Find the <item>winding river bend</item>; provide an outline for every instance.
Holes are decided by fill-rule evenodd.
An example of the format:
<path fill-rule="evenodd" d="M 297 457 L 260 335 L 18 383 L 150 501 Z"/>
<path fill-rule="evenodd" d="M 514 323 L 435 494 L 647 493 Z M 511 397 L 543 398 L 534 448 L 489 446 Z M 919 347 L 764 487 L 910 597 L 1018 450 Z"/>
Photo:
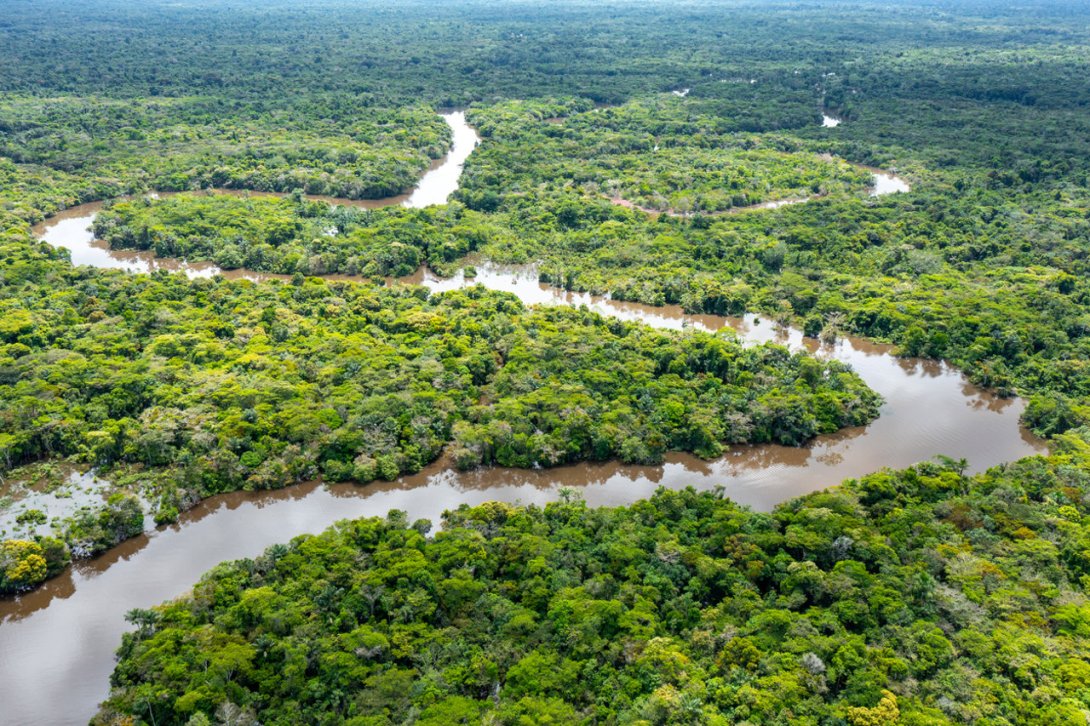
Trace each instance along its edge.
<path fill-rule="evenodd" d="M 559 487 L 576 487 L 591 505 L 621 505 L 649 495 L 658 487 L 722 488 L 734 500 L 765 510 L 782 501 L 885 466 L 902 467 L 941 454 L 968 459 L 972 472 L 1046 450 L 1043 442 L 1019 427 L 1020 399 L 1002 399 L 969 383 L 961 373 L 939 362 L 894 357 L 891 347 L 848 337 L 826 346 L 753 314 L 737 318 L 687 314 L 675 307 L 653 307 L 563 291 L 539 283 L 534 268 L 479 264 L 477 278 L 439 278 L 424 270 L 405 280 L 439 291 L 475 283 L 513 292 L 526 302 L 586 305 L 601 312 L 663 328 L 731 329 L 749 343 L 772 341 L 847 362 L 886 400 L 879 418 L 869 425 L 819 437 L 805 447 L 737 446 L 722 458 L 708 463 L 684 454 L 670 455 L 661 467 L 626 466 L 617 463 L 585 464 L 538 471 L 497 469 L 458 474 L 440 460 L 414 476 L 363 486 L 309 483 L 271 492 L 227 494 L 204 501 L 174 524 L 132 539 L 96 559 L 79 563 L 40 589 L 18 598 L 0 601 L 0 722 L 25 725 L 85 723 L 107 692 L 114 651 L 127 627 L 122 615 L 130 609 L 148 607 L 183 593 L 201 574 L 223 560 L 258 555 L 265 547 L 300 534 L 318 532 L 340 519 L 384 514 L 393 507 L 437 522 L 444 509 L 491 500 L 540 504 L 556 498 Z M 215 268 L 97 246 L 87 229 L 99 206 L 87 205 L 62 214 L 35 228 L 42 240 L 71 250 L 73 263 L 140 271 L 171 268 L 192 275 L 216 274 Z M 414 193 L 366 205 L 442 203 L 456 186 L 461 167 L 477 140 L 462 114 L 445 115 L 455 132 L 453 151 L 424 177 Z M 235 270 L 231 275 L 262 279 L 271 276 Z M 891 182 L 881 193 L 906 189 Z"/>

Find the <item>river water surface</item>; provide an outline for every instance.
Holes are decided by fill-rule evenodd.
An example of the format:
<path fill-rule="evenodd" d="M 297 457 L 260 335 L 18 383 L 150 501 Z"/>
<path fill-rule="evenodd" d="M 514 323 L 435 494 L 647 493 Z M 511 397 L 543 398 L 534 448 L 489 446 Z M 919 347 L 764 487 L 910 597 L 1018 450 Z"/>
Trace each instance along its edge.
<path fill-rule="evenodd" d="M 765 510 L 780 502 L 886 466 L 903 467 L 939 454 L 968 459 L 971 472 L 1045 451 L 1044 443 L 1018 426 L 1023 401 L 1000 398 L 969 383 L 959 372 L 939 362 L 894 357 L 891 347 L 847 337 L 825 346 L 753 314 L 737 318 L 687 314 L 675 307 L 653 307 L 563 291 L 539 283 L 534 267 L 506 267 L 481 263 L 475 279 L 437 277 L 424 270 L 406 281 L 439 291 L 477 283 L 516 294 L 527 303 L 586 305 L 603 313 L 664 328 L 732 329 L 747 343 L 772 341 L 849 363 L 885 400 L 880 417 L 869 425 L 819 437 L 805 447 L 741 446 L 714 462 L 675 453 L 660 467 L 627 466 L 615 462 L 577 465 L 538 471 L 494 469 L 458 474 L 440 460 L 418 474 L 367 486 L 303 484 L 272 492 L 228 494 L 205 500 L 174 524 L 132 539 L 98 558 L 79 563 L 35 592 L 0 602 L 0 724 L 84 724 L 107 693 L 114 652 L 127 628 L 123 613 L 182 595 L 201 574 L 223 560 L 257 555 L 268 546 L 299 534 L 319 532 L 341 518 L 383 515 L 392 507 L 437 522 L 445 509 L 492 500 L 540 504 L 555 499 L 560 487 L 575 487 L 591 505 L 617 505 L 648 497 L 658 487 L 722 488 L 733 500 Z M 39 225 L 35 232 L 48 243 L 70 249 L 74 263 L 131 270 L 178 269 L 193 275 L 215 274 L 215 266 L 193 265 L 130 251 L 114 251 L 95 243 L 88 227 L 98 206 L 86 204 Z M 456 134 L 452 152 L 421 181 L 436 180 L 426 195 L 415 193 L 369 205 L 408 203 L 416 207 L 444 201 L 456 186 L 462 163 L 477 140 L 461 115 L 446 115 Z M 232 275 L 263 279 L 269 275 L 235 270 Z M 876 193 L 904 190 L 893 182 Z"/>

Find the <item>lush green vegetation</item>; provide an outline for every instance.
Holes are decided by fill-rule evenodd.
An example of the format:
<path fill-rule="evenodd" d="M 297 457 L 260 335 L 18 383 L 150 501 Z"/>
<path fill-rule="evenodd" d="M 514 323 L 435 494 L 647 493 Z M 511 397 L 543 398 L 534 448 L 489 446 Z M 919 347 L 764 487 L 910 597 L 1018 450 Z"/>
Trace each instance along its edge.
<path fill-rule="evenodd" d="M 529 310 L 508 295 L 471 290 L 430 297 L 422 290 L 303 277 L 317 274 L 402 275 L 423 264 L 449 272 L 471 252 L 496 260 L 537 263 L 546 281 L 565 287 L 717 314 L 759 310 L 816 332 L 851 332 L 898 343 L 905 353 L 951 360 L 984 385 L 1032 395 L 1025 422 L 1054 441 L 1055 454 L 966 479 L 954 463 L 881 473 L 756 515 L 710 494 L 664 493 L 626 509 L 591 510 L 571 500 L 540 509 L 491 506 L 451 513 L 436 537 L 398 517 L 356 522 L 214 571 L 186 600 L 135 615 L 102 722 L 184 723 L 593 722 L 708 723 L 1083 723 L 1090 704 L 1086 562 L 1090 362 L 1090 17 L 1078 4 L 1033 0 L 1014 7 L 989 1 L 660 3 L 340 2 L 188 3 L 18 1 L 0 23 L 0 470 L 69 459 L 110 475 L 109 498 L 56 524 L 54 536 L 16 535 L 0 544 L 0 592 L 23 590 L 140 530 L 145 507 L 160 523 L 216 491 L 282 486 L 309 477 L 363 481 L 414 471 L 446 451 L 453 465 L 543 465 L 611 457 L 653 463 L 673 448 L 713 457 L 736 441 L 797 442 L 874 416 L 875 399 L 851 372 L 773 347 L 743 350 L 727 336 L 659 333 L 578 310 Z M 268 285 L 79 269 L 32 238 L 27 225 L 72 204 L 156 189 L 192 192 L 213 187 L 288 192 L 287 198 L 194 194 L 114 203 L 97 223 L 111 245 L 292 275 Z M 465 104 L 482 137 L 453 203 L 426 210 L 333 208 L 301 199 L 300 192 L 367 198 L 403 191 L 450 142 L 436 108 Z M 861 164 L 895 169 L 913 184 L 912 193 L 872 199 Z M 769 211 L 737 208 L 800 196 L 821 198 Z M 836 130 L 819 126 L 822 108 L 846 119 Z M 39 527 L 43 515 L 28 510 L 19 525 Z"/>
<path fill-rule="evenodd" d="M 711 493 L 665 492 L 626 508 L 589 509 L 577 500 L 526 508 L 492 504 L 450 512 L 432 538 L 426 520 L 409 524 L 402 513 L 343 523 L 321 535 L 301 537 L 253 559 L 220 565 L 180 601 L 129 614 L 138 630 L 126 636 L 100 724 L 121 713 L 159 724 L 209 723 L 212 716 L 236 711 L 266 724 L 645 723 L 939 724 L 948 722 L 1077 724 L 1090 704 L 1086 544 L 1090 535 L 1090 442 L 1086 430 L 1057 439 L 1057 453 L 967 479 L 953 463 L 882 472 L 784 504 L 769 515 L 749 512 Z"/>
<path fill-rule="evenodd" d="M 870 183 L 871 174 L 834 159 L 800 151 L 800 144 L 789 139 L 738 133 L 743 127 L 739 119 L 701 113 L 700 106 L 673 94 L 664 94 L 614 107 L 597 109 L 585 102 L 509 102 L 472 114 L 482 136 L 490 142 L 470 165 L 468 193 L 463 195 L 482 207 L 495 208 L 501 199 L 543 190 L 582 189 L 649 209 L 684 213 L 715 212 L 777 200 L 821 196 L 837 191 L 862 190 Z"/>
<path fill-rule="evenodd" d="M 51 537 L 41 537 L 34 540 L 22 539 L 6 539 L 0 543 L 0 593 L 18 592 L 35 587 L 46 579 L 60 573 L 70 562 L 70 554 L 66 545 L 59 539 Z"/>
<path fill-rule="evenodd" d="M 68 266 L 58 252 L 46 254 L 17 239 L 6 247 L 5 285 L 13 293 L 1 303 L 0 460 L 7 468 L 48 456 L 71 457 L 105 471 L 135 469 L 130 489 L 154 503 L 156 521 L 166 522 L 204 496 L 242 488 L 272 488 L 315 477 L 364 482 L 420 470 L 448 445 L 456 465 L 548 466 L 591 458 L 655 463 L 671 448 L 716 457 L 726 444 L 748 442 L 802 443 L 816 434 L 863 423 L 877 415 L 877 396 L 837 362 L 824 363 L 773 345 L 745 349 L 727 334 L 669 333 L 568 308 L 527 309 L 512 295 L 477 288 L 430 297 L 423 288 L 337 283 L 300 276 L 288 283 L 190 281 L 179 275 L 133 276 Z M 139 504 L 119 491 L 100 512 L 91 512 L 62 527 L 72 551 L 86 556 L 142 530 Z"/>
<path fill-rule="evenodd" d="M 982 161 L 967 152 L 954 172 L 930 169 L 911 174 L 919 187 L 911 195 L 875 199 L 840 193 L 804 204 L 737 215 L 670 220 L 608 208 L 596 180 L 581 178 L 573 161 L 568 175 L 555 172 L 556 158 L 522 150 L 551 148 L 528 140 L 562 134 L 572 146 L 595 143 L 579 129 L 616 122 L 633 139 L 639 134 L 632 128 L 677 128 L 675 143 L 689 146 L 760 143 L 821 151 L 888 164 L 893 161 L 856 154 L 849 144 L 766 135 L 737 135 L 698 111 L 703 103 L 694 99 L 684 124 L 675 109 L 689 99 L 669 99 L 662 113 L 648 112 L 646 107 L 585 111 L 559 126 L 535 122 L 535 105 L 492 107 L 473 113 L 489 141 L 471 159 L 459 198 L 472 208 L 493 209 L 508 220 L 515 232 L 482 252 L 504 260 L 541 260 L 544 278 L 561 285 L 655 304 L 678 303 L 692 311 L 731 313 L 760 309 L 818 330 L 832 323 L 846 331 L 901 343 L 905 353 L 952 359 L 976 380 L 996 388 L 1086 397 L 1090 392 L 1087 303 L 1090 298 L 1085 250 L 1090 243 L 1085 175 L 1058 171 L 1077 162 L 1058 158 L 1051 172 L 1040 161 L 1015 182 L 979 167 Z"/>
<path fill-rule="evenodd" d="M 93 226 L 97 236 L 116 248 L 150 250 L 161 256 L 212 261 L 224 269 L 244 268 L 283 274 L 316 274 L 337 273 L 378 277 L 410 275 L 423 264 L 442 270 L 487 243 L 502 244 L 500 237 L 511 233 L 484 214 L 455 204 L 415 209 L 392 207 L 372 210 L 307 201 L 297 196 L 292 199 L 256 196 L 244 198 L 209 193 L 119 201 L 99 213 Z"/>
<path fill-rule="evenodd" d="M 99 224 L 102 235 L 113 244 L 278 272 L 319 271 L 401 275 L 422 261 L 444 272 L 470 251 L 510 262 L 540 262 L 543 278 L 559 285 L 653 304 L 676 303 L 693 312 L 734 313 L 759 309 L 812 330 L 844 331 L 899 343 L 906 354 L 951 359 L 980 383 L 1005 391 L 1042 394 L 1026 421 L 1044 434 L 1087 421 L 1086 397 L 1090 395 L 1087 246 L 1090 242 L 1090 194 L 1075 150 L 1056 140 L 1037 144 L 1037 160 L 996 157 L 1006 146 L 969 146 L 955 164 L 948 150 L 881 150 L 859 140 L 833 140 L 829 131 L 747 133 L 733 117 L 714 115 L 715 100 L 664 94 L 613 108 L 595 108 L 583 100 L 513 101 L 476 108 L 470 115 L 486 142 L 469 160 L 458 202 L 439 213 L 392 210 L 371 213 L 268 201 L 267 213 L 246 200 L 163 201 L 121 204 Z M 916 188 L 911 195 L 871 198 L 863 191 L 870 174 L 831 157 L 905 167 Z M 713 213 L 740 204 L 805 196 L 823 196 L 806 204 L 719 217 Z M 694 214 L 690 219 L 666 219 L 613 205 L 610 198 Z M 971 121 L 997 137 L 1010 131 L 975 115 Z M 1042 421 L 1036 412 L 1062 410 Z"/>
<path fill-rule="evenodd" d="M 373 108 L 366 100 L 338 97 L 310 99 L 304 104 L 243 104 L 218 97 L 131 99 L 15 96 L 0 100 L 0 118 L 4 118 L 4 134 L 0 135 L 0 155 L 28 170 L 45 169 L 94 185 L 130 189 L 182 190 L 220 187 L 269 191 L 295 191 L 359 199 L 392 196 L 411 187 L 433 158 L 441 157 L 449 144 L 450 128 L 427 107 Z"/>

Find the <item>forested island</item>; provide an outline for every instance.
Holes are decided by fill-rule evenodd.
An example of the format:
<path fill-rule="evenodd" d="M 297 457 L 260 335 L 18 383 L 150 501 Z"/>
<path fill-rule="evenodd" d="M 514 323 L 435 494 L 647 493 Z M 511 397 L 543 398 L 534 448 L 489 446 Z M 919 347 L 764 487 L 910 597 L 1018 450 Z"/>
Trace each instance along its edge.
<path fill-rule="evenodd" d="M 0 588 L 12 609 L 50 579 L 131 539 L 186 525 L 185 512 L 217 495 L 321 483 L 395 483 L 428 467 L 540 469 L 612 461 L 656 467 L 677 451 L 711 462 L 757 446 L 805 447 L 892 414 L 867 380 L 831 353 L 847 335 L 894 345 L 906 360 L 942 361 L 997 395 L 1017 400 L 1026 438 L 1044 437 L 1051 453 L 977 472 L 941 439 L 914 468 L 809 484 L 805 495 L 760 513 L 731 502 L 729 489 L 665 491 L 620 507 L 589 507 L 575 490 L 552 487 L 550 504 L 491 502 L 419 521 L 397 510 L 339 525 L 217 567 L 198 583 L 177 582 L 175 602 L 134 609 L 96 724 L 584 723 L 1077 724 L 1090 716 L 1090 636 L 1086 546 L 1090 533 L 1090 11 L 1060 2 L 894 2 L 560 3 L 191 2 L 14 2 L 0 21 Z M 472 280 L 481 264 L 530 265 L 550 287 L 702 315 L 761 314 L 769 325 L 802 330 L 809 345 L 748 344 L 728 329 L 659 329 L 580 306 L 529 306 L 509 291 L 470 285 L 437 293 L 399 279 L 421 272 Z M 75 264 L 34 227 L 89 201 L 99 249 L 215 266 L 214 274 L 138 273 Z M 420 207 L 402 203 L 424 174 L 452 163 L 451 109 L 462 109 L 479 139 L 446 200 Z M 16 705 L 17 661 L 0 655 L 0 698 Z M 878 193 L 876 174 L 897 174 L 899 194 Z M 0 653 L 20 621 L 0 618 Z M 42 705 L 41 724 L 70 719 Z"/>

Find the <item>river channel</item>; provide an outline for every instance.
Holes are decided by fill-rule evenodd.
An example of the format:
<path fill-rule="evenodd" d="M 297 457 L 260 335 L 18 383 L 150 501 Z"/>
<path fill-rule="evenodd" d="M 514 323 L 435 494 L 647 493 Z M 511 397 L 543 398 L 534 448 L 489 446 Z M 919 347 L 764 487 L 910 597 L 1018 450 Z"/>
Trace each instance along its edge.
<path fill-rule="evenodd" d="M 714 462 L 676 453 L 656 468 L 597 462 L 545 470 L 490 469 L 459 474 L 441 460 L 414 476 L 364 486 L 309 483 L 270 492 L 228 494 L 206 500 L 171 525 L 132 539 L 96 559 L 81 562 L 35 591 L 14 599 L 0 600 L 0 723 L 21 725 L 85 723 L 108 692 L 108 678 L 122 633 L 128 629 L 123 613 L 181 595 L 206 571 L 223 560 L 255 556 L 268 546 L 301 534 L 319 532 L 339 519 L 383 515 L 392 508 L 407 510 L 410 520 L 427 517 L 437 523 L 444 509 L 492 500 L 542 504 L 556 498 L 560 487 L 573 487 L 592 505 L 621 505 L 650 495 L 659 487 L 723 488 L 727 497 L 765 511 L 783 501 L 886 466 L 903 467 L 939 454 L 968 459 L 971 472 L 1045 451 L 1044 443 L 1018 425 L 1024 402 L 999 397 L 968 382 L 960 372 L 940 362 L 895 357 L 892 347 L 844 336 L 832 344 L 821 344 L 758 316 L 728 317 L 686 314 L 677 307 L 653 307 L 560 290 L 539 283 L 534 267 L 509 267 L 479 263 L 476 278 L 440 278 L 425 270 L 403 281 L 441 291 L 472 283 L 512 292 L 527 303 L 586 305 L 603 313 L 663 328 L 731 329 L 748 344 L 770 341 L 847 362 L 885 401 L 879 418 L 869 425 L 822 436 L 803 447 L 740 446 Z M 43 241 L 71 250 L 73 263 L 143 272 L 158 269 L 182 270 L 193 276 L 217 274 L 215 266 L 160 259 L 146 253 L 111 250 L 94 240 L 88 228 L 100 205 L 82 205 L 46 221 L 34 230 Z M 478 140 L 461 113 L 444 114 L 455 132 L 453 150 L 430 170 L 411 194 L 360 204 L 424 206 L 444 201 L 456 187 L 462 164 Z M 902 180 L 892 178 L 876 194 L 907 190 Z M 235 270 L 228 275 L 260 279 L 272 276 Z"/>

